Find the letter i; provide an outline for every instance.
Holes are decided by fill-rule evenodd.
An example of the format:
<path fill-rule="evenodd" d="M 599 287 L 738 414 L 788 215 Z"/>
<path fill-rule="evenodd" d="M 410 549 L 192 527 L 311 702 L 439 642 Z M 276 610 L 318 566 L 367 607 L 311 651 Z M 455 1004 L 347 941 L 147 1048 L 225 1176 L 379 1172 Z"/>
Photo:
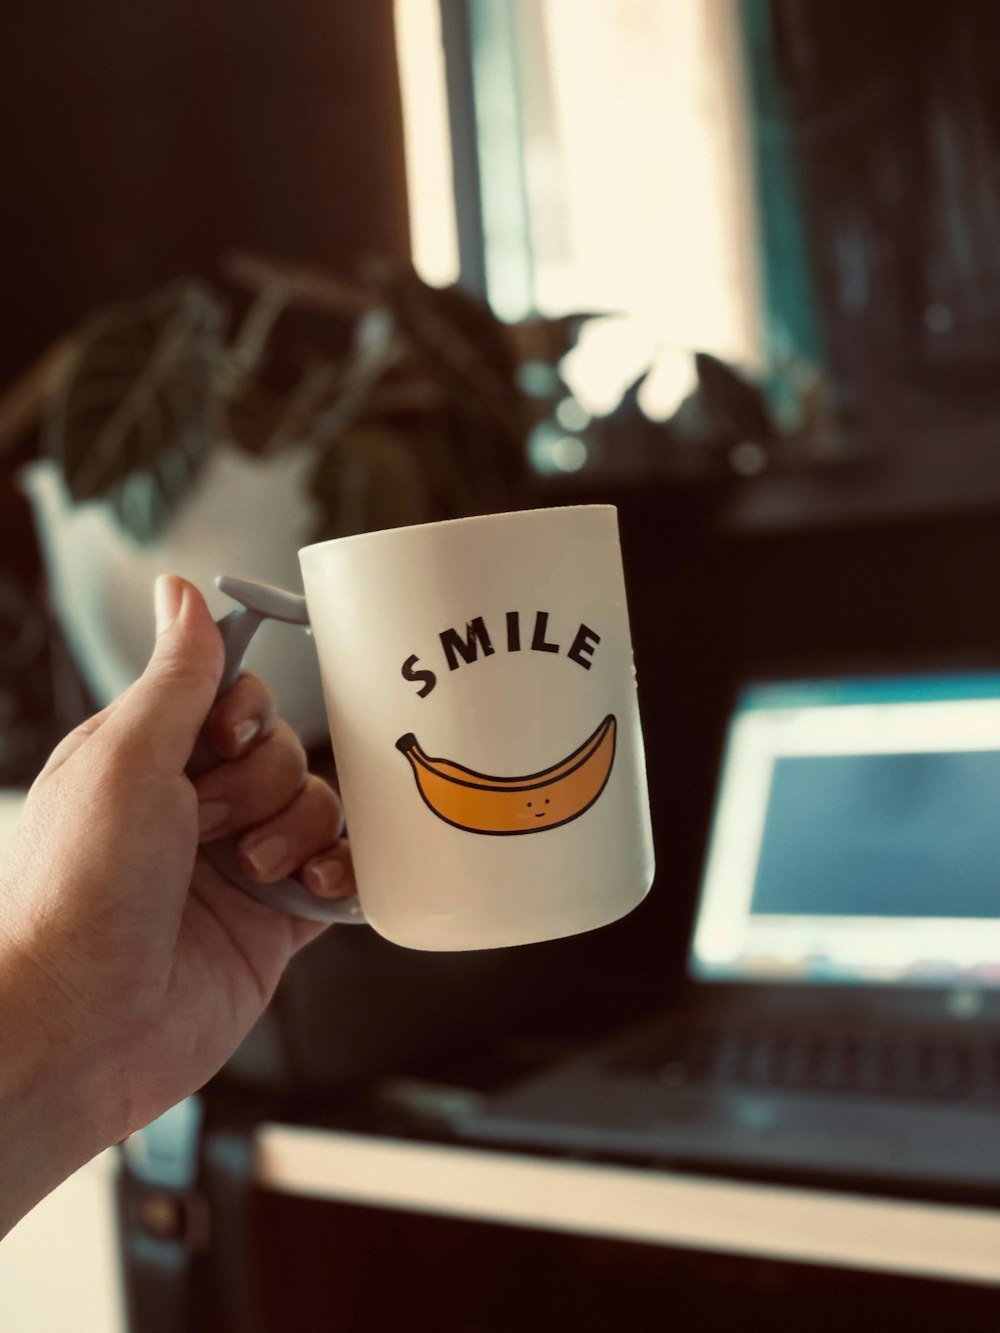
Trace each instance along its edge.
<path fill-rule="evenodd" d="M 516 611 L 506 613 L 507 633 L 507 643 L 508 651 L 519 651 L 521 647 L 520 634 L 519 613 Z"/>

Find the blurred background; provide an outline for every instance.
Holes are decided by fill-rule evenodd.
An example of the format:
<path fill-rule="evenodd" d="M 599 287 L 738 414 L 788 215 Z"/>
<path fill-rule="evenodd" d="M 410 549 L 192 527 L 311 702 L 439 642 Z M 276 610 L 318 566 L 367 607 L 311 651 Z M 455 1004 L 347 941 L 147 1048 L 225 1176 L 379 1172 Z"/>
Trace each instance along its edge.
<path fill-rule="evenodd" d="M 226 5 L 50 2 L 6 15 L 0 100 L 5 181 L 0 252 L 0 784 L 9 816 L 57 739 L 136 676 L 152 641 L 151 584 L 158 571 L 179 571 L 208 591 L 220 571 L 298 587 L 296 549 L 310 540 L 472 513 L 586 501 L 619 506 L 649 766 L 660 879 L 631 918 L 587 937 L 490 955 L 408 955 L 368 932 L 332 932 L 297 961 L 264 1022 L 204 1097 L 207 1119 L 245 1135 L 264 1119 L 435 1138 L 446 1099 L 489 1090 L 666 1003 L 681 983 L 730 690 L 748 671 L 803 672 L 814 664 L 1000 660 L 1000 99 L 995 75 L 1000 9 L 971 0 L 932 6 L 882 0 L 383 0 Z M 707 1329 L 751 1312 L 782 1327 L 820 1318 L 836 1288 L 855 1319 L 947 1310 L 992 1327 L 1000 1311 L 991 1292 L 734 1258 L 534 1239 L 534 1261 L 505 1234 L 429 1232 L 255 1196 L 247 1184 L 226 1271 L 264 1292 L 205 1326 L 388 1329 L 418 1322 L 444 1330 L 531 1327 L 523 1307 L 498 1296 L 512 1269 L 587 1293 L 555 1329 L 606 1328 L 626 1307 L 632 1328 L 660 1327 L 665 1313 L 699 1306 Z M 358 1279 L 337 1304 L 337 1275 L 300 1272 L 330 1248 L 345 1247 L 356 1273 L 412 1255 L 457 1252 L 470 1276 L 450 1305 L 396 1307 Z M 313 659 L 263 632 L 248 664 L 271 681 L 319 770 L 334 775 Z M 176 1242 L 169 1217 L 135 1215 L 125 1189 L 117 1217 L 100 1213 L 114 1265 L 103 1295 L 120 1317 L 139 1232 Z M 17 1309 L 10 1331 L 87 1329 L 75 1295 L 73 1315 Z M 148 1322 L 133 1273 L 131 1329 L 203 1326 Z M 0 1305 L 27 1270 L 19 1252 L 0 1282 Z M 414 1258 L 404 1283 L 410 1303 L 423 1292 Z"/>

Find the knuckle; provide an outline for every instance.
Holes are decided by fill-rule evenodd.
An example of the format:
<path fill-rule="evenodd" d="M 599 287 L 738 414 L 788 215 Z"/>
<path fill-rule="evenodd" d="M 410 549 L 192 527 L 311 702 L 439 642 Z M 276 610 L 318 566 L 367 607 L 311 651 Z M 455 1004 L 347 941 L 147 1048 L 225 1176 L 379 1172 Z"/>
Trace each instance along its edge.
<path fill-rule="evenodd" d="M 309 774 L 308 785 L 315 800 L 322 805 L 340 810 L 341 802 L 338 794 L 324 779 L 314 774 Z"/>
<path fill-rule="evenodd" d="M 273 693 L 267 684 L 256 674 L 244 672 L 237 683 L 239 691 L 245 700 L 259 707 L 262 703 L 269 706 L 273 701 Z"/>
<path fill-rule="evenodd" d="M 288 723 L 281 718 L 277 723 L 268 743 L 275 747 L 275 753 L 279 755 L 284 766 L 296 772 L 305 772 L 307 768 L 307 757 L 306 752 L 298 736 Z"/>
<path fill-rule="evenodd" d="M 310 773 L 307 784 L 310 800 L 316 812 L 317 818 L 326 826 L 333 826 L 338 835 L 342 831 L 344 822 L 343 805 L 338 793 L 319 777 Z"/>
<path fill-rule="evenodd" d="M 217 700 L 214 709 L 215 713 L 222 716 L 238 716 L 248 711 L 252 705 L 252 691 L 248 689 L 247 683 L 248 679 L 246 675 L 242 675 L 222 693 Z"/>

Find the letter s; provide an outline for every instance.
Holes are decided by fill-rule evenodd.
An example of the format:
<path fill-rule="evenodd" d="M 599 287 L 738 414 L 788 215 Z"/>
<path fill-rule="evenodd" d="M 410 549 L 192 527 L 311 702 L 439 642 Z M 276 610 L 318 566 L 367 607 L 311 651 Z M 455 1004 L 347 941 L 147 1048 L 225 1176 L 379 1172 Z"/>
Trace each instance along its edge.
<path fill-rule="evenodd" d="M 411 655 L 404 663 L 401 670 L 404 679 L 414 682 L 423 682 L 421 687 L 418 691 L 418 697 L 426 697 L 434 688 L 437 682 L 437 677 L 432 671 L 424 669 L 415 671 L 414 667 L 420 658 L 416 655 Z"/>

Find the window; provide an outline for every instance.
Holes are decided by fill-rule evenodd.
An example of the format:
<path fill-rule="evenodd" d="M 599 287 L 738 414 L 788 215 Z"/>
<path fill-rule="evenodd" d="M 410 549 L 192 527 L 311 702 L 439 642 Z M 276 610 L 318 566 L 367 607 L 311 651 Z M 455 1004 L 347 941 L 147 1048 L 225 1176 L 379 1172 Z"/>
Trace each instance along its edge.
<path fill-rule="evenodd" d="M 478 180 L 459 179 L 459 190 L 478 190 L 485 293 L 498 314 L 508 320 L 586 310 L 603 316 L 590 324 L 563 369 L 580 403 L 591 413 L 607 412 L 644 367 L 655 366 L 643 389 L 642 407 L 653 417 L 667 417 L 692 383 L 691 350 L 705 350 L 752 370 L 762 361 L 756 225 L 738 0 L 466 0 L 460 5 L 445 1 L 446 22 L 465 24 L 469 70 Z M 445 106 L 440 8 L 430 0 L 396 0 L 411 176 L 415 263 L 428 282 L 440 280 L 445 233 L 455 225 L 441 184 L 445 111 L 430 115 L 430 106 Z"/>
<path fill-rule="evenodd" d="M 453 174 L 441 29 L 439 0 L 396 0 L 395 19 L 404 126 L 412 253 L 416 268 L 425 281 L 438 287 L 452 284 L 460 278 L 453 187 Z"/>

